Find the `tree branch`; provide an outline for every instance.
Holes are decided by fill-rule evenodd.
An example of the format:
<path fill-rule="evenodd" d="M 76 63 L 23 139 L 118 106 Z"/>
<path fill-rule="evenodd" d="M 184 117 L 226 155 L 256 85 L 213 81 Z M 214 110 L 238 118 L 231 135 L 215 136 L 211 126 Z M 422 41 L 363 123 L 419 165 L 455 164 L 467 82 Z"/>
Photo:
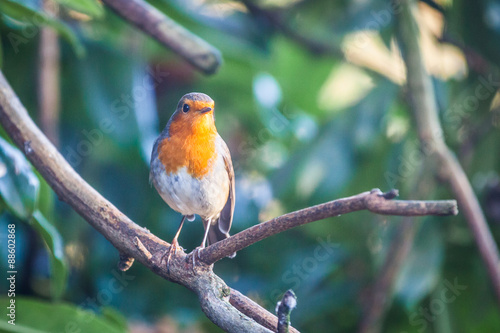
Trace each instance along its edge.
<path fill-rule="evenodd" d="M 241 312 L 253 319 L 261 325 L 271 330 L 275 331 L 278 325 L 278 321 L 277 317 L 272 314 L 250 299 L 236 290 L 231 289 L 230 299 L 230 303 Z M 291 333 L 299 333 L 299 331 L 294 328 L 290 326 L 288 331 Z"/>
<path fill-rule="evenodd" d="M 386 66 L 380 66 L 379 61 L 369 52 L 363 51 L 361 47 L 354 52 L 354 48 L 346 49 L 334 43 L 330 43 L 315 38 L 300 31 L 286 21 L 281 10 L 271 10 L 259 5 L 255 0 L 240 0 L 252 15 L 256 16 L 257 20 L 265 20 L 271 26 L 291 41 L 300 46 L 312 54 L 318 56 L 326 56 L 344 60 L 359 67 L 372 74 L 385 77 L 397 84 L 401 85 L 405 78 L 400 76 L 397 69 L 392 70 Z"/>
<path fill-rule="evenodd" d="M 220 53 L 216 48 L 178 24 L 153 6 L 142 0 L 102 0 L 105 4 L 124 19 L 172 50 L 194 66 L 206 74 L 214 74 L 222 63 L 222 58 Z"/>
<path fill-rule="evenodd" d="M 263 223 L 256 225 L 238 233 L 229 238 L 218 242 L 204 249 L 199 252 L 201 260 L 208 264 L 211 264 L 233 253 L 251 245 L 263 239 L 292 228 L 315 221 L 356 211 L 367 210 L 377 214 L 407 216 L 442 215 L 456 215 L 458 212 L 455 200 L 439 201 L 413 201 L 391 200 L 397 192 L 391 191 L 385 194 L 378 189 L 375 189 L 369 192 L 366 192 L 350 197 L 332 201 L 283 215 Z"/>
<path fill-rule="evenodd" d="M 281 31 L 286 36 L 312 53 L 318 55 L 328 55 L 341 58 L 344 57 L 343 51 L 335 45 L 331 44 L 327 44 L 310 38 L 291 28 L 281 17 L 280 13 L 269 11 L 257 5 L 256 1 L 246 0 L 240 0 L 251 13 L 264 18 L 277 30 Z"/>
<path fill-rule="evenodd" d="M 374 284 L 370 289 L 370 297 L 365 304 L 365 313 L 359 327 L 358 333 L 378 333 L 382 331 L 383 318 L 385 313 L 391 302 L 392 290 L 395 280 L 398 275 L 399 271 L 411 249 L 416 231 L 416 227 L 410 217 L 408 217 L 398 225 L 393 239 L 379 274 Z"/>
<path fill-rule="evenodd" d="M 467 65 L 469 69 L 481 75 L 486 75 L 491 74 L 492 70 L 496 71 L 498 70 L 495 65 L 478 52 L 471 47 L 455 39 L 447 34 L 445 34 L 437 40 L 441 43 L 447 43 L 456 47 L 460 49 L 464 55 L 466 60 Z"/>
<path fill-rule="evenodd" d="M 279 301 L 276 307 L 276 311 L 278 318 L 278 322 L 277 329 L 278 333 L 289 333 L 290 317 L 291 313 L 297 304 L 297 300 L 296 296 L 291 289 L 286 291 L 283 296 L 281 301 Z"/>
<path fill-rule="evenodd" d="M 212 271 L 212 267 L 204 262 L 212 263 L 233 252 L 279 232 L 307 223 L 328 217 L 364 209 L 381 214 L 391 214 L 412 216 L 431 215 L 449 215 L 458 213 L 455 201 L 401 201 L 391 200 L 397 194 L 394 190 L 384 194 L 379 190 L 363 193 L 349 198 L 341 199 L 285 215 L 243 231 L 225 241 L 219 242 L 200 252 L 202 259 L 193 267 L 191 255 L 179 252 L 171 259 L 168 272 L 161 260 L 170 245 L 136 224 L 103 197 L 77 174 L 33 122 L 0 71 L 0 122 L 5 130 L 49 184 L 60 199 L 66 202 L 116 247 L 123 258 L 134 258 L 158 275 L 170 281 L 183 285 L 197 294 L 203 311 L 211 321 L 228 332 L 273 332 L 277 326 L 277 318 L 273 315 L 237 292 L 232 290 Z M 298 332 L 291 327 L 291 332 Z"/>
<path fill-rule="evenodd" d="M 460 206 L 464 213 L 488 270 L 498 300 L 500 303 L 500 261 L 497 246 L 492 236 L 481 208 L 479 202 L 463 169 L 451 151 L 446 145 L 438 115 L 438 109 L 431 80 L 425 69 L 422 58 L 418 38 L 419 34 L 415 20 L 411 12 L 411 0 L 398 0 L 398 4 L 402 5 L 396 16 L 396 27 L 398 35 L 398 41 L 406 65 L 408 90 L 411 106 L 411 110 L 414 116 L 423 151 L 427 155 L 437 158 L 438 162 L 442 169 L 441 174 L 445 177 L 456 196 Z"/>

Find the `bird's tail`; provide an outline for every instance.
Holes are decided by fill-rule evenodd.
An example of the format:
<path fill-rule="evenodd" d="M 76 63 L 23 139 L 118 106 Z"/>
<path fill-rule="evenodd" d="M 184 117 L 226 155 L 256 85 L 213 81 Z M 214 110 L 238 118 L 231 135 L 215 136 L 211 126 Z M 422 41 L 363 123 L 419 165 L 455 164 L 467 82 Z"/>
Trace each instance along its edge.
<path fill-rule="evenodd" d="M 230 237 L 229 233 L 223 233 L 219 228 L 218 223 L 216 224 L 211 225 L 208 233 L 207 242 L 208 246 L 222 240 Z M 228 257 L 232 259 L 236 256 L 236 252 L 235 252 L 229 256 Z M 206 224 L 204 222 L 205 226 L 206 228 Z"/>

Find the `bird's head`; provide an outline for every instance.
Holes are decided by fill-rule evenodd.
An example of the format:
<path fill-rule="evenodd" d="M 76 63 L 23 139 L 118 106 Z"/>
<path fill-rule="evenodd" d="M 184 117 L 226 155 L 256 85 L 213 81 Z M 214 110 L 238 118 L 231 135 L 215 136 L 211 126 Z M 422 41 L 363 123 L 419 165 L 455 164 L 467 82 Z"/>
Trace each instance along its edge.
<path fill-rule="evenodd" d="M 172 121 L 188 128 L 193 126 L 200 127 L 207 127 L 214 126 L 214 101 L 208 95 L 201 93 L 195 93 L 197 92 L 184 95 L 180 100 L 177 106 L 177 108 Z"/>

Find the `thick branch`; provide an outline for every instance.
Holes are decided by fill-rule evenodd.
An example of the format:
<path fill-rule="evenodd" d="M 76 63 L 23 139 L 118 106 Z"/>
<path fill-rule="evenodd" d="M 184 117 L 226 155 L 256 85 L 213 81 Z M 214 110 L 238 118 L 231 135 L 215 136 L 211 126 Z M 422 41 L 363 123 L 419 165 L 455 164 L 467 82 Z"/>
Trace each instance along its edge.
<path fill-rule="evenodd" d="M 488 270 L 498 300 L 500 303 L 500 261 L 497 246 L 492 236 L 481 208 L 479 202 L 463 169 L 451 151 L 446 145 L 438 115 L 438 109 L 431 79 L 425 69 L 420 51 L 416 21 L 411 12 L 412 0 L 401 0 L 401 9 L 396 16 L 396 26 L 398 34 L 398 40 L 407 70 L 408 91 L 411 104 L 411 110 L 415 118 L 419 135 L 424 153 L 429 156 L 433 156 L 437 158 L 442 168 L 441 172 L 449 183 L 467 220 Z"/>
<path fill-rule="evenodd" d="M 254 226 L 234 235 L 227 239 L 218 242 L 200 251 L 200 257 L 202 261 L 209 264 L 213 263 L 231 254 L 255 243 L 263 239 L 292 228 L 315 221 L 356 211 L 364 210 L 368 210 L 374 213 L 388 215 L 413 216 L 436 215 L 456 215 L 458 212 L 455 200 L 439 201 L 411 201 L 391 200 L 395 193 L 392 191 L 387 194 L 383 194 L 380 190 L 376 189 L 369 192 L 365 192 L 351 197 L 336 200 L 290 213 L 281 216 Z"/>
<path fill-rule="evenodd" d="M 143 0 L 103 0 L 103 2 L 120 16 L 134 25 L 138 28 L 178 54 L 198 69 L 207 74 L 211 74 L 215 73 L 221 64 L 222 60 L 220 52 L 214 47 L 199 37 L 189 31 Z"/>

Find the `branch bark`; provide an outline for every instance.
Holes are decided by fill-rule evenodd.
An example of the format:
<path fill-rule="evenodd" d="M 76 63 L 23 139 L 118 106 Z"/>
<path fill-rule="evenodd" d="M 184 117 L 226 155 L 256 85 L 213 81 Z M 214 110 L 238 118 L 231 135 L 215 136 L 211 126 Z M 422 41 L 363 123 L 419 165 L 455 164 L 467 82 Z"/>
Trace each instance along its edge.
<path fill-rule="evenodd" d="M 214 74 L 222 63 L 222 58 L 220 53 L 216 48 L 178 24 L 153 6 L 142 0 L 102 0 L 105 4 L 120 16 L 182 57 L 196 68 L 207 74 Z"/>
<path fill-rule="evenodd" d="M 278 325 L 278 318 L 247 297 L 236 290 L 231 289 L 230 299 L 230 303 L 241 312 L 253 319 L 261 325 L 269 329 L 274 331 Z M 288 331 L 291 333 L 299 333 L 299 331 L 294 328 L 290 326 Z"/>
<path fill-rule="evenodd" d="M 486 266 L 498 300 L 500 303 L 500 260 L 497 246 L 490 231 L 478 200 L 463 169 L 452 152 L 445 143 L 443 132 L 438 115 L 438 109 L 431 79 L 425 69 L 420 51 L 418 38 L 419 34 L 415 20 L 411 12 L 412 0 L 398 0 L 401 7 L 396 16 L 396 27 L 398 35 L 398 41 L 405 63 L 407 74 L 408 93 L 411 105 L 411 110 L 416 121 L 418 133 L 420 138 L 422 149 L 427 156 L 436 158 L 442 169 L 441 173 L 446 179 L 457 198 L 459 204 L 464 213 Z"/>
<path fill-rule="evenodd" d="M 1 72 L 0 73 L 0 122 L 5 130 L 49 184 L 60 199 L 66 202 L 90 224 L 108 239 L 124 258 L 133 257 L 156 274 L 170 281 L 183 285 L 197 294 L 203 311 L 211 321 L 227 332 L 272 332 L 278 326 L 276 317 L 236 291 L 232 291 L 218 276 L 213 273 L 211 263 L 235 251 L 250 245 L 264 238 L 293 227 L 328 217 L 359 210 L 366 209 L 376 213 L 414 216 L 429 215 L 452 215 L 457 213 L 456 201 L 391 201 L 397 193 L 393 191 L 384 194 L 378 189 L 348 198 L 337 200 L 285 215 L 246 230 L 222 242 L 217 243 L 200 252 L 202 259 L 193 268 L 192 255 L 179 252 L 170 260 L 169 271 L 161 260 L 170 245 L 136 224 L 103 197 L 77 174 L 33 122 Z M 291 332 L 298 332 L 291 327 Z"/>
<path fill-rule="evenodd" d="M 256 225 L 236 234 L 231 237 L 216 243 L 204 249 L 199 252 L 201 260 L 208 264 L 211 264 L 233 253 L 251 245 L 263 239 L 292 228 L 315 221 L 356 211 L 364 210 L 368 210 L 374 213 L 386 215 L 413 216 L 436 215 L 456 215 L 458 212 L 455 200 L 439 201 L 413 201 L 391 200 L 398 192 L 392 191 L 385 194 L 377 189 L 350 197 L 339 199 L 283 215 L 266 222 Z"/>

